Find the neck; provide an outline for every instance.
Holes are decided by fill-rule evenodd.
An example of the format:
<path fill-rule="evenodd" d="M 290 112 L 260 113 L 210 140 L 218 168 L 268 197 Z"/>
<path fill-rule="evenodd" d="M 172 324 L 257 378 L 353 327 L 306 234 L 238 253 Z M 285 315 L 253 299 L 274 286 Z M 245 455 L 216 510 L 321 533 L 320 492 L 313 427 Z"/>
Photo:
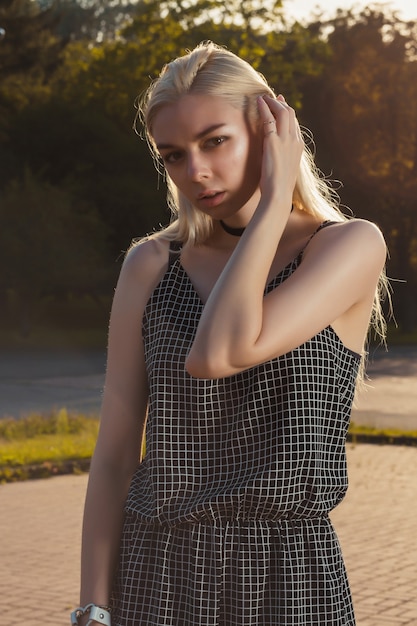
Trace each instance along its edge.
<path fill-rule="evenodd" d="M 227 233 L 233 236 L 240 237 L 243 233 L 245 231 L 245 227 L 232 227 L 228 225 L 222 220 L 220 220 L 220 224 L 223 230 Z"/>

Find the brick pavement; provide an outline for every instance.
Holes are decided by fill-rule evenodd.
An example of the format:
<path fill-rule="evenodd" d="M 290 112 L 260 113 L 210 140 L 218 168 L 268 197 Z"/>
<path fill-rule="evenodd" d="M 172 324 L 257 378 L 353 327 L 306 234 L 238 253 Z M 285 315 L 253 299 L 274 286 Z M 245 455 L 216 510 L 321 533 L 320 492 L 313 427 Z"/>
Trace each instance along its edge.
<path fill-rule="evenodd" d="M 417 448 L 369 445 L 348 446 L 349 478 L 350 484 L 347 496 L 340 506 L 333 512 L 332 518 L 341 542 L 353 594 L 357 618 L 357 626 L 390 626 L 417 625 L 417 483 L 416 479 L 417 459 Z"/>
<path fill-rule="evenodd" d="M 344 502 L 333 512 L 332 517 L 341 541 L 352 589 L 357 617 L 357 626 L 394 626 L 417 625 L 417 483 L 415 476 L 417 465 L 417 448 L 366 445 L 348 446 L 350 489 Z M 79 580 L 79 557 L 82 511 L 87 475 L 62 477 L 0 486 L 0 609 L 1 623 L 10 626 L 69 626 L 69 611 L 77 604 Z"/>

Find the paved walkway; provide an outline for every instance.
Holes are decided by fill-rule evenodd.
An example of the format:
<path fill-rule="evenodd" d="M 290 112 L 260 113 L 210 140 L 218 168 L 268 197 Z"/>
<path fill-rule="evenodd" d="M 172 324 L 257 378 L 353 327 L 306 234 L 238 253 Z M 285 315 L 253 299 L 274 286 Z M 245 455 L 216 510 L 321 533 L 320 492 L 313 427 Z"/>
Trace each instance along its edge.
<path fill-rule="evenodd" d="M 415 477 L 417 465 L 417 448 L 366 445 L 348 446 L 350 488 L 347 497 L 331 515 L 341 541 L 352 589 L 357 618 L 357 626 L 394 626 L 417 625 L 417 482 Z M 69 626 L 69 610 L 77 605 L 79 582 L 79 558 L 82 510 L 87 478 L 83 475 L 61 477 L 0 486 L 0 622 L 8 626 Z"/>
<path fill-rule="evenodd" d="M 332 517 L 341 541 L 352 589 L 357 617 L 357 626 L 394 626 L 417 625 L 417 448 L 366 445 L 348 446 L 350 489 L 344 502 L 333 512 Z M 10 626 L 69 626 L 69 611 L 78 604 L 80 539 L 82 512 L 87 475 L 62 477 L 0 486 L 0 624 Z M 85 411 L 97 411 L 103 380 L 105 354 L 97 353 L 74 355 L 0 355 L 0 417 L 8 414 L 18 417 L 28 411 L 49 409 L 62 406 Z M 387 355 L 381 351 L 371 362 L 372 389 L 359 396 L 352 420 L 358 423 L 417 430 L 417 348 L 397 348 Z"/>

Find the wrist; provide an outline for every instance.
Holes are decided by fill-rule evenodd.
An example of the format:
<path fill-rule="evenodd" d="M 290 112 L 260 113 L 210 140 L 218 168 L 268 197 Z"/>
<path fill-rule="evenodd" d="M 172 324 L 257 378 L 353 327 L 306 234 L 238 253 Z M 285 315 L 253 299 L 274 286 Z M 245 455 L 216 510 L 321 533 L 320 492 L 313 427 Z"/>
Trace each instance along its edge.
<path fill-rule="evenodd" d="M 110 606 L 98 605 L 91 603 L 84 606 L 77 607 L 71 614 L 71 626 L 88 626 L 93 623 L 101 624 L 104 626 L 111 626 L 111 616 L 110 614 L 111 610 Z"/>
<path fill-rule="evenodd" d="M 290 213 L 293 205 L 293 200 L 292 193 L 287 193 L 280 189 L 276 189 L 278 190 L 263 193 L 260 200 L 258 207 L 259 208 L 264 211 L 271 211 L 274 215 L 279 214 L 283 214 Z"/>

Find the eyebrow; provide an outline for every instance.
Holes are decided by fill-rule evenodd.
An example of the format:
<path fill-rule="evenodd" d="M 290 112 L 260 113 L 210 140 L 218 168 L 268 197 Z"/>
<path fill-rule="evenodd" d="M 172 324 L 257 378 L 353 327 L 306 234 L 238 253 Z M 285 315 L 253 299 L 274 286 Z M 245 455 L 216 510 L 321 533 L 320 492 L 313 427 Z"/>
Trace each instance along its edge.
<path fill-rule="evenodd" d="M 199 132 L 194 138 L 194 140 L 198 140 L 211 133 L 226 125 L 226 124 L 222 122 L 222 123 L 213 124 Z M 170 149 L 175 148 L 175 146 L 171 144 L 165 144 L 161 143 L 156 146 L 158 150 Z"/>

